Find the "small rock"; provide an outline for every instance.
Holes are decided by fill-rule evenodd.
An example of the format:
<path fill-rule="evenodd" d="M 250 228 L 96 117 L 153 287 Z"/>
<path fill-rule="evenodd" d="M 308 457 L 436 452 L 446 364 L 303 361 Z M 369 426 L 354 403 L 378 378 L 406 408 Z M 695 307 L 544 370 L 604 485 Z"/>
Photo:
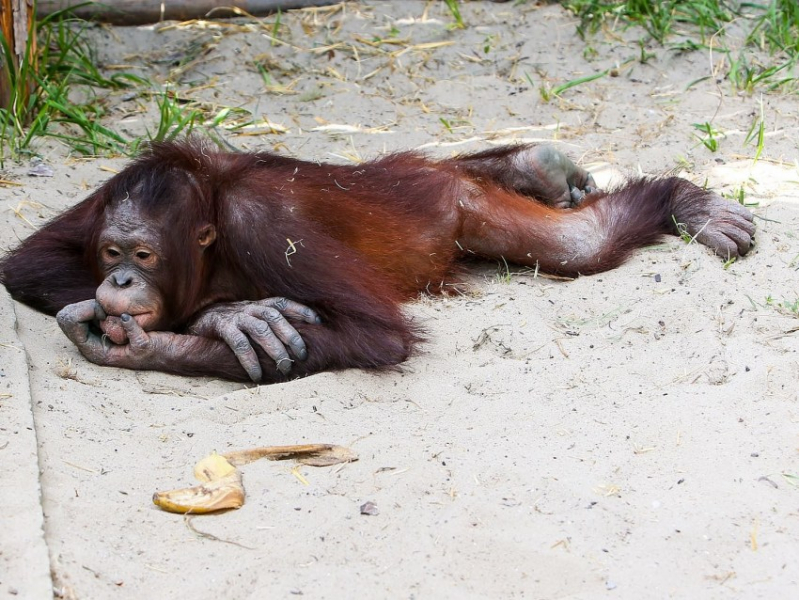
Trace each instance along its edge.
<path fill-rule="evenodd" d="M 361 505 L 360 510 L 360 514 L 370 516 L 375 516 L 379 515 L 379 510 L 376 504 L 370 501 L 368 501 Z"/>
<path fill-rule="evenodd" d="M 41 161 L 41 159 L 35 159 L 31 161 L 31 167 L 27 173 L 29 176 L 40 177 L 54 177 L 54 172 L 53 168 Z"/>

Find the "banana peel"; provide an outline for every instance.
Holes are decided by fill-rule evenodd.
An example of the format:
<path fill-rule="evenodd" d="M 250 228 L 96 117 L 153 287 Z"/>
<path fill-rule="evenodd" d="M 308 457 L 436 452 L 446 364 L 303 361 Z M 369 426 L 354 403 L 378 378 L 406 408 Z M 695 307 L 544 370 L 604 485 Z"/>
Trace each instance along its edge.
<path fill-rule="evenodd" d="M 283 460 L 294 459 L 303 464 L 310 466 L 331 466 L 358 460 L 357 454 L 347 447 L 328 444 L 304 444 L 302 445 L 274 446 L 262 447 L 229 453 L 222 455 L 232 464 L 238 466 L 246 464 L 262 458 L 270 460 Z"/>
<path fill-rule="evenodd" d="M 220 510 L 240 508 L 244 504 L 245 498 L 245 493 L 240 472 L 223 456 L 214 453 L 200 460 L 195 466 L 194 471 L 195 478 L 202 483 L 197 486 L 164 492 L 156 492 L 153 497 L 154 504 L 169 512 L 182 513 L 203 514 Z"/>
<path fill-rule="evenodd" d="M 357 454 L 345 447 L 327 444 L 307 444 L 301 445 L 263 447 L 223 454 L 212 453 L 195 464 L 194 475 L 201 485 L 163 492 L 156 492 L 153 496 L 153 503 L 165 511 L 178 513 L 205 514 L 222 510 L 241 508 L 245 501 L 245 494 L 241 473 L 236 467 L 264 458 L 271 460 L 281 460 L 294 459 L 303 464 L 311 466 L 329 466 L 358 460 Z"/>

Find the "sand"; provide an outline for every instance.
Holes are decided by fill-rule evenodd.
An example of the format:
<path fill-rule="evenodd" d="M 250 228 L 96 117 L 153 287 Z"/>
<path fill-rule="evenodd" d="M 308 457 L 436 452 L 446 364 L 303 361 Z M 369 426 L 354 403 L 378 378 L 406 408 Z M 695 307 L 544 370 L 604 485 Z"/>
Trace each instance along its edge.
<path fill-rule="evenodd" d="M 664 173 L 679 167 L 685 177 L 729 193 L 743 185 L 758 217 L 757 248 L 728 268 L 705 248 L 673 238 L 641 251 L 616 271 L 566 282 L 491 263 L 470 266 L 468 295 L 412 301 L 406 309 L 428 331 L 429 341 L 400 371 L 380 373 L 350 370 L 264 387 L 98 367 L 85 361 L 50 319 L 0 295 L 0 507 L 0 596 L 29 598 L 177 598 L 788 598 L 799 585 L 799 396 L 799 321 L 794 304 L 799 296 L 799 195 L 796 170 L 798 113 L 796 95 L 737 93 L 723 77 L 723 53 L 682 53 L 650 45 L 655 55 L 642 64 L 637 30 L 600 33 L 585 43 L 575 33 L 575 20 L 557 5 L 468 3 L 461 7 L 468 28 L 454 31 L 443 3 L 367 2 L 339 8 L 283 14 L 277 40 L 270 41 L 273 25 L 204 22 L 163 28 L 95 28 L 89 32 L 103 68 L 115 73 L 118 66 L 162 82 L 170 75 L 181 92 L 215 112 L 225 106 L 240 107 L 265 124 L 217 134 L 239 149 L 267 149 L 308 159 L 348 161 L 416 147 L 440 156 L 518 140 L 552 142 L 607 181 L 612 173 Z M 210 452 L 310 441 L 351 446 L 361 460 L 329 469 L 259 461 L 243 468 L 248 502 L 238 511 L 186 520 L 152 506 L 152 492 L 192 484 L 192 464 Z M 79 159 L 51 140 L 35 146 L 55 176 L 29 177 L 30 164 L 6 162 L 0 189 L 0 246 L 7 249 L 124 166 L 125 158 Z M 132 137 L 156 129 L 156 116 L 150 99 L 123 91 L 106 93 L 106 121 Z M 538 90 L 608 69 L 613 73 L 546 101 Z M 766 122 L 765 148 L 757 163 L 746 133 L 762 112 Z M 722 132 L 716 153 L 699 143 L 692 124 L 708 122 Z M 203 48 L 193 62 L 178 64 L 190 45 Z M 360 506 L 371 500 L 380 514 L 362 516 Z M 256 60 L 269 72 L 268 87 L 253 65 Z"/>

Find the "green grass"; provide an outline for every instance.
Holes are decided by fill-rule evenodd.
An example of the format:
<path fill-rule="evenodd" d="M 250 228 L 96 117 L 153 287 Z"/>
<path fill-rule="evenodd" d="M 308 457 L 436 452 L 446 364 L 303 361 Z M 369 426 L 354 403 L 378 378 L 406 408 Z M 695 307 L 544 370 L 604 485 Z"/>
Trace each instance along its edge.
<path fill-rule="evenodd" d="M 773 53 L 782 52 L 794 58 L 799 54 L 799 4 L 794 0 L 772 0 L 764 4 L 750 3 L 743 3 L 743 7 L 750 7 L 757 11 L 754 21 L 755 24 L 748 36 L 747 42 Z"/>
<path fill-rule="evenodd" d="M 728 193 L 725 193 L 723 196 L 729 199 L 742 205 L 746 206 L 746 194 L 745 190 L 743 186 L 737 187 Z"/>
<path fill-rule="evenodd" d="M 784 60 L 781 64 L 773 65 L 764 65 L 758 62 L 752 62 L 745 50 L 741 50 L 736 58 L 730 58 L 730 67 L 727 76 L 734 90 L 752 94 L 756 89 L 763 87 L 767 91 L 772 91 L 795 80 L 793 76 L 777 78 L 786 69 L 790 70 L 796 63 L 797 57 Z"/>
<path fill-rule="evenodd" d="M 4 37 L 0 37 L 7 60 L 3 67 L 8 75 L 11 99 L 8 108 L 0 108 L 0 165 L 8 157 L 16 157 L 29 152 L 33 139 L 40 136 L 51 136 L 64 142 L 78 152 L 84 154 L 96 154 L 100 152 L 123 152 L 130 142 L 124 137 L 102 125 L 99 120 L 107 114 L 105 103 L 95 92 L 100 89 L 112 90 L 149 83 L 144 79 L 132 73 L 117 73 L 109 77 L 101 74 L 93 51 L 84 41 L 85 22 L 69 18 L 67 11 L 61 11 L 37 21 L 20 64 L 15 68 L 10 58 L 7 42 Z M 35 34 L 40 49 L 35 55 L 32 50 L 32 41 Z"/>
<path fill-rule="evenodd" d="M 744 145 L 754 144 L 756 152 L 752 162 L 757 162 L 763 151 L 765 143 L 765 112 L 763 102 L 761 97 L 760 104 L 760 114 L 754 118 L 751 126 L 745 138 Z"/>
<path fill-rule="evenodd" d="M 176 94 L 167 89 L 155 97 L 159 112 L 158 128 L 153 132 L 148 131 L 148 138 L 153 141 L 171 141 L 183 132 L 190 133 L 196 125 L 204 120 L 201 112 L 197 109 L 180 102 Z"/>
<path fill-rule="evenodd" d="M 799 317 L 799 297 L 792 300 L 782 299 L 784 300 L 779 301 L 768 295 L 764 302 L 764 306 L 770 307 L 783 314 Z"/>
<path fill-rule="evenodd" d="M 458 0 L 444 0 L 446 5 L 452 16 L 455 22 L 449 28 L 456 29 L 464 29 L 466 26 L 459 9 Z"/>
<path fill-rule="evenodd" d="M 694 33 L 700 38 L 698 43 L 692 40 L 681 42 L 680 49 L 697 49 L 705 45 L 710 37 L 724 32 L 729 23 L 738 20 L 747 23 L 746 45 L 766 50 L 773 54 L 782 52 L 794 59 L 799 55 L 799 4 L 794 0 L 762 0 L 758 2 L 743 2 L 735 0 L 666 0 L 660 3 L 647 0 L 565 0 L 561 3 L 581 20 L 577 31 L 583 38 L 596 33 L 604 27 L 619 27 L 626 29 L 633 25 L 641 26 L 652 39 L 662 44 L 675 32 Z"/>
<path fill-rule="evenodd" d="M 795 77 L 790 74 L 799 59 L 799 3 L 794 0 L 763 0 L 759 2 L 742 2 L 735 0 L 667 0 L 663 2 L 653 2 L 649 0 L 564 0 L 563 5 L 579 18 L 578 33 L 585 39 L 606 28 L 627 30 L 635 26 L 642 28 L 648 39 L 639 40 L 640 45 L 652 41 L 678 51 L 708 50 L 711 43 L 715 52 L 729 55 L 729 68 L 726 75 L 734 90 L 752 93 L 757 89 L 773 90 L 795 82 Z M 744 28 L 745 36 L 742 47 L 731 50 L 724 40 L 727 28 L 734 22 Z M 753 51 L 765 51 L 772 57 L 765 65 L 752 58 Z"/>
<path fill-rule="evenodd" d="M 716 152 L 718 149 L 718 140 L 722 133 L 718 130 L 714 128 L 710 122 L 706 122 L 702 123 L 694 123 L 693 127 L 703 135 L 699 135 L 695 134 L 695 136 L 706 148 L 712 152 Z"/>
<path fill-rule="evenodd" d="M 281 27 L 282 23 L 282 10 L 278 7 L 276 18 L 271 30 L 271 36 L 270 45 L 275 46 L 278 42 Z"/>
<path fill-rule="evenodd" d="M 690 244 L 694 242 L 694 237 L 688 232 L 687 227 L 684 223 L 678 222 L 672 214 L 672 220 L 675 226 L 676 231 L 676 235 L 682 239 L 686 244 Z"/>
<path fill-rule="evenodd" d="M 566 91 L 577 86 L 602 78 L 608 74 L 610 70 L 605 70 L 600 72 L 586 76 L 567 81 L 562 84 L 554 86 L 545 83 L 539 86 L 539 94 L 544 101 L 548 102 L 554 98 L 559 97 Z M 526 78 L 531 85 L 535 87 L 532 79 L 529 74 L 525 73 Z"/>
<path fill-rule="evenodd" d="M 498 283 L 503 284 L 507 284 L 511 283 L 512 279 L 512 274 L 508 263 L 504 257 L 501 256 L 502 262 L 497 264 L 497 270 L 496 279 Z"/>
<path fill-rule="evenodd" d="M 60 141 L 76 153 L 84 155 L 115 154 L 134 154 L 143 140 L 168 141 L 201 126 L 214 140 L 213 131 L 218 127 L 234 128 L 246 125 L 251 119 L 243 123 L 230 123 L 231 117 L 240 116 L 244 111 L 236 108 L 203 106 L 178 96 L 169 89 L 161 89 L 144 77 L 128 72 L 119 72 L 107 75 L 101 70 L 94 50 L 86 41 L 87 22 L 71 18 L 68 11 L 61 11 L 37 21 L 20 64 L 15 69 L 4 35 L 0 39 L 7 62 L 1 65 L 7 72 L 10 90 L 9 108 L 0 108 L 0 167 L 9 158 L 17 159 L 33 153 L 32 144 L 36 138 L 47 137 Z M 147 129 L 144 136 L 131 138 L 107 126 L 112 100 L 108 95 L 124 88 L 134 88 L 140 97 L 152 99 L 158 118 L 154 131 Z M 33 53 L 31 40 L 37 39 L 38 52 Z"/>
<path fill-rule="evenodd" d="M 584 39 L 587 34 L 594 34 L 606 23 L 620 23 L 625 27 L 634 24 L 640 26 L 655 40 L 662 44 L 675 30 L 678 26 L 691 26 L 697 29 L 703 40 L 719 31 L 736 16 L 736 12 L 729 7 L 727 2 L 715 0 L 668 0 L 661 2 L 646 0 L 567 0 L 562 3 L 581 20 L 577 31 Z"/>
<path fill-rule="evenodd" d="M 17 149 L 26 144 L 27 135 L 24 127 L 31 119 L 30 115 L 34 114 L 35 102 L 31 104 L 29 87 L 34 77 L 31 40 L 27 43 L 23 59 L 19 66 L 15 67 L 11 58 L 12 54 L 4 35 L 0 35 L 0 42 L 3 54 L 7 60 L 6 64 L 0 66 L 6 70 L 9 92 L 9 99 L 8 108 L 0 107 L 0 166 L 2 166 L 7 151 L 6 149 L 7 141 L 13 147 L 8 150 Z"/>

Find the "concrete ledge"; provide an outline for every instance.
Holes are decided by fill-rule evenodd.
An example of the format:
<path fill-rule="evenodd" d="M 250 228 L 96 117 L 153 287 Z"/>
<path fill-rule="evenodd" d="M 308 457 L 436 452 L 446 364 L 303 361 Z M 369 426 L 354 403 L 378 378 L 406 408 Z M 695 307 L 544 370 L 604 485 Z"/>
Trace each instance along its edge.
<path fill-rule="evenodd" d="M 27 354 L 16 332 L 16 318 L 12 301 L 5 291 L 0 287 L 0 379 L 0 462 L 2 466 L 2 484 L 0 488 L 0 581 L 0 596 L 31 599 L 53 598 L 53 591 L 48 550 L 45 540 L 36 434 L 32 410 Z"/>

